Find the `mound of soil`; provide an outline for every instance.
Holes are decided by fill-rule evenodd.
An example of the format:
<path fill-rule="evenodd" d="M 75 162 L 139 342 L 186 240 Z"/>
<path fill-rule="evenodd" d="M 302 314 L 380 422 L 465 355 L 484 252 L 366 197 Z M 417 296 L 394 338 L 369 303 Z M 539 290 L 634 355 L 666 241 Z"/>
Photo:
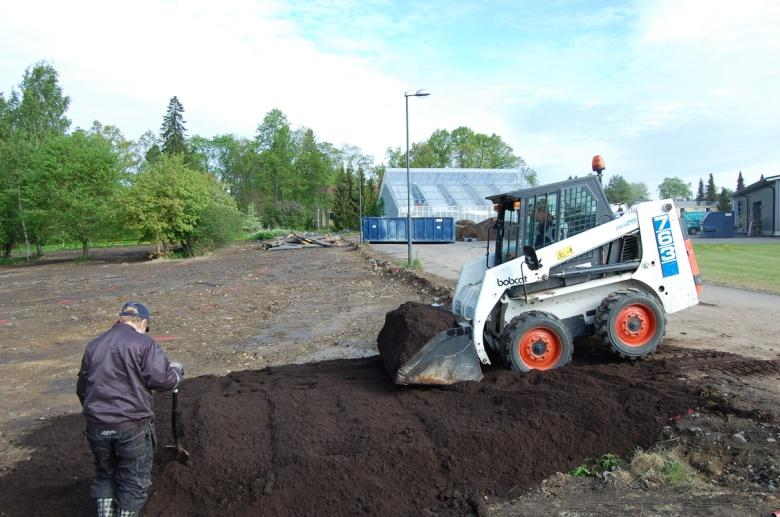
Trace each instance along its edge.
<path fill-rule="evenodd" d="M 462 241 L 468 238 L 475 239 L 481 241 L 486 241 L 495 236 L 495 230 L 492 229 L 495 224 L 496 220 L 495 218 L 490 218 L 478 223 L 468 220 L 462 220 L 456 221 L 456 240 Z"/>
<path fill-rule="evenodd" d="M 391 378 L 395 378 L 398 369 L 410 359 L 434 336 L 440 332 L 457 326 L 457 319 L 454 314 L 440 307 L 412 302 L 407 302 L 386 314 L 385 323 L 378 336 L 377 344 L 380 355 Z"/>
<path fill-rule="evenodd" d="M 463 241 L 468 238 L 469 239 L 475 239 L 479 240 L 478 235 L 477 225 L 473 221 L 467 220 L 460 220 L 455 222 L 456 236 L 456 241 Z"/>
<path fill-rule="evenodd" d="M 678 378 L 677 371 L 660 362 L 571 364 L 558 370 L 520 375 L 502 369 L 486 370 L 484 381 L 445 387 L 399 387 L 390 383 L 381 361 L 376 357 L 242 371 L 222 377 L 208 376 L 185 380 L 180 395 L 182 438 L 194 461 L 189 467 L 158 457 L 153 474 L 153 486 L 144 516 L 257 515 L 427 515 L 463 515 L 478 509 L 483 502 L 509 497 L 557 471 L 567 471 L 583 461 L 608 452 L 625 455 L 637 446 L 651 446 L 668 420 L 695 404 L 696 399 Z M 55 418 L 25 438 L 23 445 L 34 449 L 29 459 L 0 477 L 0 515 L 90 515 L 93 511 L 88 488 L 93 470 L 80 414 Z M 169 429 L 170 393 L 155 397 L 159 444 L 172 443 Z"/>

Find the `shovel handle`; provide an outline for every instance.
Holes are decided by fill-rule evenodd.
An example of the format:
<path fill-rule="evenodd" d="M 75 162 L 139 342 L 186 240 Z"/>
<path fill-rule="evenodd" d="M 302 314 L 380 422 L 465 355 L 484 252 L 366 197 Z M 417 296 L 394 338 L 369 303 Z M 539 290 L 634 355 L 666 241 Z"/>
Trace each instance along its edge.
<path fill-rule="evenodd" d="M 178 395 L 178 388 L 174 388 L 172 392 L 172 408 L 171 417 L 172 433 L 174 440 L 177 444 L 179 443 L 177 427 L 177 417 Z"/>

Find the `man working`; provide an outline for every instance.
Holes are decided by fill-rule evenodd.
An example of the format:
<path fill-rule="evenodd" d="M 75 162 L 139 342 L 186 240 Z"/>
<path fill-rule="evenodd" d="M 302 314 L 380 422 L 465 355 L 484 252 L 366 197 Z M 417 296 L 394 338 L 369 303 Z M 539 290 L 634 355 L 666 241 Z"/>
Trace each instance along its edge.
<path fill-rule="evenodd" d="M 536 232 L 534 242 L 534 248 L 541 248 L 555 241 L 555 218 L 542 204 L 536 208 L 534 215 L 534 220 L 536 224 Z"/>
<path fill-rule="evenodd" d="M 87 438 L 96 464 L 96 477 L 91 487 L 91 495 L 97 499 L 98 517 L 135 517 L 147 500 L 156 437 L 154 432 L 151 390 L 167 390 L 176 388 L 182 377 L 182 366 L 177 363 L 170 363 L 160 346 L 148 335 L 150 314 L 146 306 L 136 302 L 128 302 L 121 309 L 118 320 L 111 329 L 93 340 L 87 345 L 78 376 L 77 391 L 87 423 Z"/>

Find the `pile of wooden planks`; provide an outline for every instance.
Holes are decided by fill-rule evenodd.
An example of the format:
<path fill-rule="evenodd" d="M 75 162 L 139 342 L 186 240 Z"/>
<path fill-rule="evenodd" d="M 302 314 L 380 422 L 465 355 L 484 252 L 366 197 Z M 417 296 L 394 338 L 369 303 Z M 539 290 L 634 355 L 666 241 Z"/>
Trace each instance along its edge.
<path fill-rule="evenodd" d="M 281 236 L 261 243 L 261 249 L 274 251 L 279 250 L 299 249 L 309 247 L 326 247 L 341 246 L 345 244 L 344 240 L 339 235 L 333 236 L 329 234 L 324 235 L 304 234 L 294 232 L 285 236 Z"/>

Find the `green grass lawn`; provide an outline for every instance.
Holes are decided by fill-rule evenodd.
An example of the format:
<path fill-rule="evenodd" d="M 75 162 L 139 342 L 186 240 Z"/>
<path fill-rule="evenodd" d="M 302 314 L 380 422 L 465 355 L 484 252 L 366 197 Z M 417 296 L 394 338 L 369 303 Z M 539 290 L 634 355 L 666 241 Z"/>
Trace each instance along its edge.
<path fill-rule="evenodd" d="M 705 283 L 709 282 L 736 287 L 760 290 L 780 294 L 780 241 L 764 243 L 743 243 L 713 244 L 701 243 L 694 240 L 694 249 L 701 273 Z"/>

